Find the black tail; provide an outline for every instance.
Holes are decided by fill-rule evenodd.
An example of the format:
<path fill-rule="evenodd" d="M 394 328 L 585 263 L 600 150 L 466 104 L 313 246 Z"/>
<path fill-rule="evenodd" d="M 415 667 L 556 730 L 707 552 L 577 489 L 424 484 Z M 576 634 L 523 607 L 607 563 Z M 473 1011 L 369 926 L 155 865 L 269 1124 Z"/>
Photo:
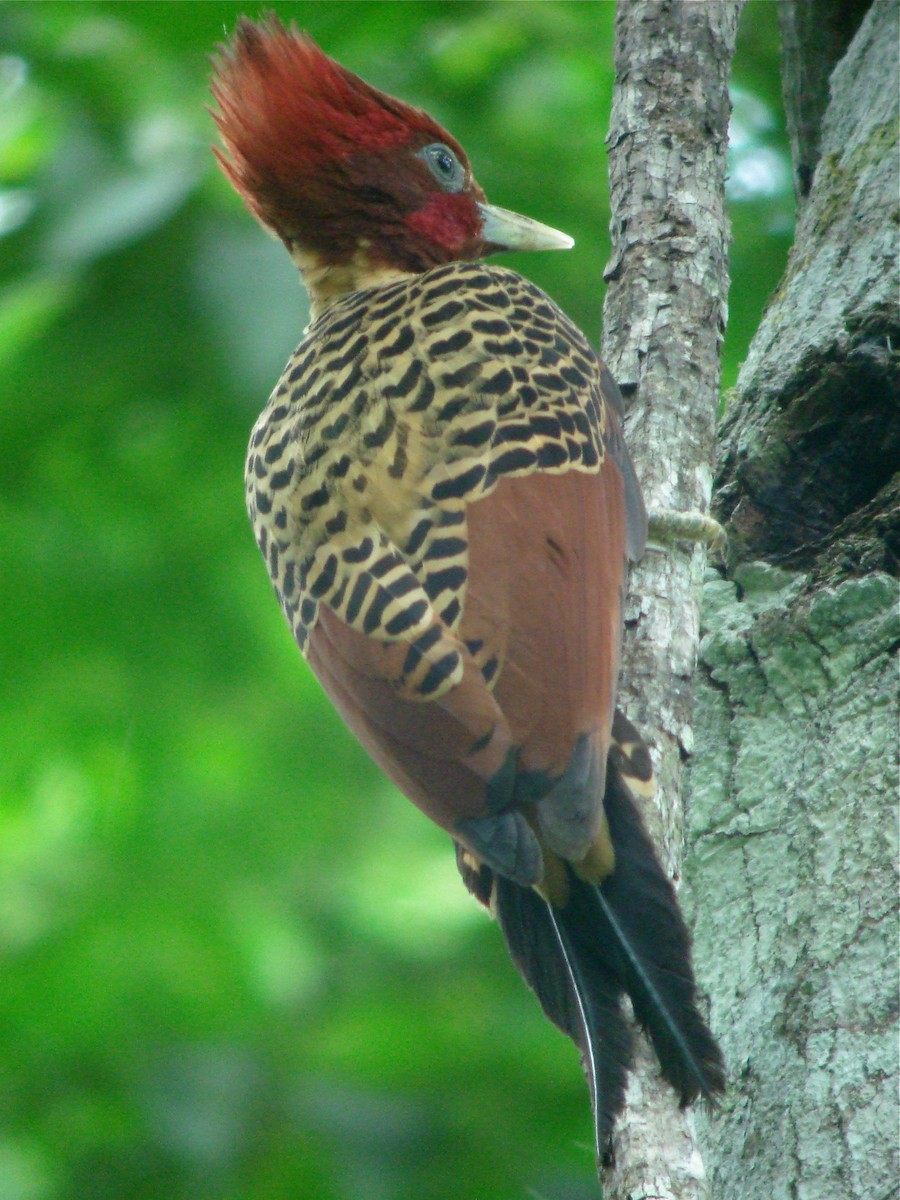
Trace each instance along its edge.
<path fill-rule="evenodd" d="M 616 860 L 614 872 L 598 887 L 584 882 L 570 869 L 570 894 L 565 906 L 549 905 L 535 892 L 496 875 L 494 881 L 493 904 L 511 954 L 520 972 L 535 992 L 545 1012 L 579 1047 L 592 1094 L 598 1154 L 608 1160 L 613 1123 L 622 1109 L 631 1055 L 631 1036 L 621 1010 L 621 996 L 627 992 L 637 1018 L 653 1044 L 664 1075 L 686 1106 L 701 1097 L 711 1102 L 725 1087 L 722 1055 L 697 1007 L 689 938 L 672 885 L 662 869 L 635 804 L 615 763 L 610 760 L 603 800 Z"/>
<path fill-rule="evenodd" d="M 615 1118 L 622 1109 L 632 1050 L 632 1036 L 621 1010 L 622 983 L 604 960 L 604 941 L 597 939 L 597 947 L 587 954 L 568 947 L 569 934 L 560 921 L 560 910 L 553 909 L 535 892 L 496 875 L 495 879 L 494 908 L 512 957 L 521 974 L 535 992 L 545 1013 L 577 1044 L 591 1092 L 598 1156 L 606 1159 Z"/>

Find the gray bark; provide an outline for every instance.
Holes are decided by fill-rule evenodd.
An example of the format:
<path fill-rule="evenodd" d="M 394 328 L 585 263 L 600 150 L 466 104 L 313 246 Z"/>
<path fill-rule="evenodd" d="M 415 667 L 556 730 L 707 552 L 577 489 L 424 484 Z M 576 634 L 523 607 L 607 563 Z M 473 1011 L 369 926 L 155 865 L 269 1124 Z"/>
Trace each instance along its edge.
<path fill-rule="evenodd" d="M 726 312 L 728 223 L 723 206 L 729 103 L 727 84 L 740 6 L 737 2 L 684 3 L 680 0 L 630 0 L 618 7 L 616 21 L 616 83 L 608 142 L 613 244 L 604 314 L 604 355 L 630 404 L 628 440 L 650 509 L 705 510 L 709 504 L 720 374 L 719 353 Z M 691 685 L 698 640 L 699 601 L 706 551 L 690 545 L 648 555 L 632 577 L 619 701 L 652 744 L 659 786 L 656 804 L 645 816 L 668 868 L 677 878 L 682 837 L 680 762 L 691 746 Z M 605 1197 L 700 1199 L 708 1194 L 691 1115 L 679 1112 L 674 1094 L 661 1081 L 654 1060 L 642 1049 L 616 1137 L 614 1167 L 603 1180 Z"/>
<path fill-rule="evenodd" d="M 728 576 L 710 578 L 705 589 L 700 673 L 695 714 L 696 752 L 689 769 L 687 898 L 695 919 L 697 970 L 712 995 L 712 1026 L 720 1034 L 733 1081 L 724 1112 L 698 1121 L 716 1200 L 877 1200 L 896 1195 L 898 1175 L 896 877 L 898 554 L 900 547 L 900 390 L 897 255 L 898 7 L 895 0 L 875 0 L 831 78 L 818 162 L 788 267 L 750 350 L 724 424 L 717 509 L 730 534 Z"/>
<path fill-rule="evenodd" d="M 782 75 L 787 125 L 793 160 L 795 191 L 800 202 L 808 195 L 814 171 L 819 159 L 822 124 L 829 99 L 829 80 L 834 67 L 843 56 L 872 0 L 779 0 L 779 19 L 782 43 L 783 71 Z"/>

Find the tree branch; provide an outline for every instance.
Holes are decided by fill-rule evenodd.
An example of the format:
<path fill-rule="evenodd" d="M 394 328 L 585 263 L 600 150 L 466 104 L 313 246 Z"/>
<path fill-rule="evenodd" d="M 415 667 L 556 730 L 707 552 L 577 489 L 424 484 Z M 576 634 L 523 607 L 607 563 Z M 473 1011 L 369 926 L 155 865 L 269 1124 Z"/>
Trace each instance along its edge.
<path fill-rule="evenodd" d="M 727 85 L 740 7 L 739 0 L 693 3 L 680 0 L 633 0 L 619 6 L 616 21 L 616 85 L 608 141 L 613 247 L 604 312 L 604 354 L 631 407 L 628 439 L 649 509 L 706 510 L 709 506 L 720 373 L 719 351 L 726 318 L 728 222 L 723 204 L 729 106 Z M 627 612 L 620 701 L 652 743 L 659 784 L 654 810 L 645 814 L 668 867 L 677 878 L 682 836 L 681 759 L 691 751 L 692 678 L 697 654 L 700 593 L 706 550 L 698 546 L 648 554 L 631 578 L 633 598 Z M 616 1165 L 603 1184 L 606 1198 L 647 1196 L 696 1200 L 708 1195 L 691 1117 L 680 1112 L 648 1056 L 640 1056 L 616 1144 Z"/>

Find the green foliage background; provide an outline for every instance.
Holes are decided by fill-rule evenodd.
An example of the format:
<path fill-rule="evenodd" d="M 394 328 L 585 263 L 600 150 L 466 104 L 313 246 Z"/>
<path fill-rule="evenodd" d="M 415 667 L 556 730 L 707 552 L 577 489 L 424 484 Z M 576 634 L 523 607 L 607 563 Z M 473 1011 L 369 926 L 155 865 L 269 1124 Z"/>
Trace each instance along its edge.
<path fill-rule="evenodd" d="M 9 3 L 0 10 L 0 404 L 2 569 L 0 819 L 0 1199 L 5 1200 L 263 1200 L 578 1199 L 596 1195 L 586 1090 L 573 1049 L 545 1022 L 506 958 L 499 935 L 458 884 L 448 841 L 389 787 L 337 721 L 292 645 L 253 544 L 243 507 L 241 473 L 248 430 L 305 323 L 305 300 L 284 252 L 257 229 L 212 165 L 207 56 L 246 5 L 211 3 Z M 574 234 L 577 251 L 511 262 L 547 288 L 597 342 L 608 222 L 603 143 L 612 86 L 612 5 L 607 3 L 275 3 L 337 57 L 375 83 L 427 108 L 465 143 L 489 197 Z M 775 6 L 755 0 L 747 8 L 735 72 L 734 279 L 725 371 L 729 383 L 783 264 L 793 215 L 780 113 Z"/>

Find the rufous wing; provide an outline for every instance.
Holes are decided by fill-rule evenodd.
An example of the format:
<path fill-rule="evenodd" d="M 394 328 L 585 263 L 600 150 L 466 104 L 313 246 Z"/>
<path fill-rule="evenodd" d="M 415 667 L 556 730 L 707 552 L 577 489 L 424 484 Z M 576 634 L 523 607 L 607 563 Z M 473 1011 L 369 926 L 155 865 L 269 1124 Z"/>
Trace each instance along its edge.
<path fill-rule="evenodd" d="M 493 693 L 518 749 L 517 803 L 535 805 L 534 813 L 546 843 L 558 854 L 577 861 L 585 855 L 599 828 L 607 752 L 614 709 L 619 657 L 622 597 L 626 572 L 624 489 L 619 465 L 607 456 L 597 474 L 572 471 L 561 474 L 538 472 L 501 481 L 495 492 L 469 509 L 470 568 L 462 630 L 468 644 L 483 643 L 499 661 Z"/>
<path fill-rule="evenodd" d="M 523 882 L 537 882 L 542 860 L 523 814 L 542 814 L 539 823 L 551 848 L 567 856 L 582 857 L 596 833 L 615 694 L 625 559 L 624 486 L 618 464 L 608 457 L 597 474 L 573 470 L 558 474 L 539 472 L 501 479 L 492 493 L 470 505 L 467 513 L 468 567 L 460 626 L 454 638 L 464 663 L 463 680 L 438 700 L 418 701 L 399 693 L 394 683 L 408 646 L 401 640 L 386 644 L 348 627 L 324 604 L 310 639 L 308 660 L 345 719 L 375 759 L 418 806 L 494 868 Z"/>

